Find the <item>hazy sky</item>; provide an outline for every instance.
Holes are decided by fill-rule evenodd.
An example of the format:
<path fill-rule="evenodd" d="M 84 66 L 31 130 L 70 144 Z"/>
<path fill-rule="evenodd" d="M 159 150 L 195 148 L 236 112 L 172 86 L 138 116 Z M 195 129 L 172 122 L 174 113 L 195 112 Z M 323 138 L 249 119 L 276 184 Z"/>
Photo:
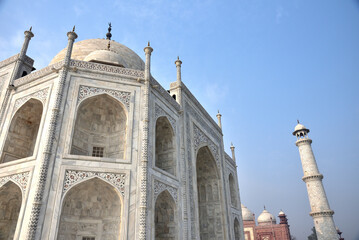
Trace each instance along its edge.
<path fill-rule="evenodd" d="M 310 135 L 320 172 L 324 175 L 324 184 L 331 207 L 335 212 L 334 219 L 336 224 L 343 232 L 345 239 L 359 239 L 358 217 L 359 211 L 359 0 L 242 0 L 229 1 L 201 0 L 188 1 L 180 0 L 161 0 L 77 1 L 34 1 L 0 0 L 0 61 L 19 52 L 23 39 L 23 32 L 32 25 L 35 36 L 30 43 L 28 55 L 33 58 L 37 69 L 43 68 L 67 43 L 66 33 L 75 25 L 80 40 L 105 37 L 108 21 L 113 23 L 113 39 L 128 46 L 144 58 L 143 48 L 149 39 L 154 50 L 152 57 L 152 74 L 167 90 L 169 83 L 176 80 L 175 60 L 178 54 L 182 61 L 182 77 L 184 82 L 214 118 L 218 108 L 222 114 L 225 146 L 228 153 L 231 140 L 236 147 L 239 182 L 242 202 L 258 216 L 265 207 L 276 216 L 281 208 L 288 215 L 292 235 L 304 240 L 311 232 L 313 221 L 309 215 L 310 209 L 305 185 L 301 179 L 303 175 L 299 155 L 292 132 L 298 119 L 311 130 Z"/>

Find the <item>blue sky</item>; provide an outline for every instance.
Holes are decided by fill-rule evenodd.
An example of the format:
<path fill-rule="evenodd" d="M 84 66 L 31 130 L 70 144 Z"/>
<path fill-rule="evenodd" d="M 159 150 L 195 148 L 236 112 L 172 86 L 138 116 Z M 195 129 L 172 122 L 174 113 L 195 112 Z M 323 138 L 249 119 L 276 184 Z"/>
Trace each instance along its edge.
<path fill-rule="evenodd" d="M 35 68 L 40 69 L 48 64 L 56 53 L 66 46 L 67 39 L 66 34 L 75 25 L 80 40 L 105 37 L 108 21 L 113 23 L 113 39 L 128 46 L 143 57 L 143 48 L 149 40 L 154 50 L 152 57 L 152 74 L 166 89 L 176 77 L 175 60 L 178 54 L 182 61 L 182 78 L 185 83 L 214 118 L 218 108 L 222 114 L 225 147 L 228 153 L 231 141 L 236 147 L 237 163 L 242 202 L 258 216 L 265 205 L 269 211 L 277 215 L 281 208 L 288 216 L 292 234 L 299 239 L 306 239 L 314 222 L 308 214 L 310 210 L 305 185 L 301 180 L 303 174 L 295 139 L 291 134 L 298 119 L 311 130 L 310 136 L 313 140 L 313 147 L 331 207 L 335 211 L 334 220 L 346 239 L 359 239 L 357 223 L 359 196 L 359 127 L 359 0 L 320 0 L 316 1 L 302 0 L 247 0 L 225 1 L 203 0 L 186 1 L 182 0 L 118 1 L 36 1 L 0 0 L 0 60 L 8 58 L 20 50 L 23 39 L 23 32 L 31 26 L 35 35 L 30 44 L 28 55 L 35 59 Z"/>

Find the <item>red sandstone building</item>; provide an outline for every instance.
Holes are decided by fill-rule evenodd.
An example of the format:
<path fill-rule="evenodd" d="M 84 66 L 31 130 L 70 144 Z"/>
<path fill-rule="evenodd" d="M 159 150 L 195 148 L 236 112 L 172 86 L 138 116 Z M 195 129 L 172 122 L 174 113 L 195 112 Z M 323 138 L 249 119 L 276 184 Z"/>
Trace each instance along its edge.
<path fill-rule="evenodd" d="M 276 222 L 276 218 L 264 208 L 263 212 L 259 216 L 257 220 L 258 224 L 256 226 L 255 218 L 254 214 L 242 204 L 242 213 L 244 229 L 245 240 L 291 240 L 288 221 L 284 212 L 280 210 L 279 217 L 280 221 L 278 225 Z"/>

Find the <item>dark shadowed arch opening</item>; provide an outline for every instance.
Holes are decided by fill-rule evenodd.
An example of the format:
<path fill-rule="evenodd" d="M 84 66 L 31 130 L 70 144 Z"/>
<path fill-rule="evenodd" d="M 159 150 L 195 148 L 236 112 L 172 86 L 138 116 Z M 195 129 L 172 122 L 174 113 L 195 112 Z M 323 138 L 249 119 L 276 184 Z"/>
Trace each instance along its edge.
<path fill-rule="evenodd" d="M 238 197 L 237 199 L 238 194 L 236 190 L 236 186 L 234 178 L 232 174 L 229 174 L 229 180 L 230 194 L 232 207 L 233 206 L 238 208 Z"/>
<path fill-rule="evenodd" d="M 200 237 L 202 239 L 224 239 L 223 228 L 222 213 L 220 187 L 220 178 L 216 164 L 212 154 L 208 147 L 203 147 L 198 150 L 196 165 L 197 178 L 198 198 Z"/>
<path fill-rule="evenodd" d="M 22 193 L 20 188 L 13 182 L 10 181 L 0 188 L 0 239 L 9 240 L 13 240 L 15 232 L 19 214 L 21 206 L 22 200 Z"/>
<path fill-rule="evenodd" d="M 116 100 L 105 94 L 91 97 L 83 101 L 80 105 L 77 112 L 76 122 L 74 127 L 71 151 L 71 154 L 99 157 L 114 158 L 124 158 L 124 153 L 126 142 L 126 132 L 127 116 L 123 106 Z"/>
<path fill-rule="evenodd" d="M 63 201 L 62 210 L 60 220 L 58 236 L 58 240 L 66 239 L 67 240 L 73 240 L 82 239 L 86 237 L 93 237 L 96 239 L 120 239 L 120 230 L 122 207 L 120 196 L 113 186 L 97 178 L 94 178 L 78 184 L 70 189 L 67 193 Z"/>
<path fill-rule="evenodd" d="M 155 205 L 155 240 L 177 240 L 178 232 L 178 221 L 176 215 L 176 204 L 172 197 L 168 191 L 163 191 L 157 198 Z"/>
<path fill-rule="evenodd" d="M 12 119 L 5 143 L 2 155 L 1 161 L 2 163 L 9 162 L 15 160 L 32 156 L 34 149 L 42 115 L 43 109 L 42 103 L 38 100 L 34 99 L 29 99 L 25 104 L 21 106 Z"/>
<path fill-rule="evenodd" d="M 234 221 L 234 232 L 235 240 L 240 240 L 240 226 L 239 222 L 237 218 L 235 218 Z"/>
<path fill-rule="evenodd" d="M 156 139 L 155 146 L 156 144 L 155 155 L 155 166 L 173 175 L 176 175 L 176 171 L 175 150 L 175 142 L 174 133 L 171 125 L 167 118 L 163 116 L 158 118 L 156 122 Z"/>

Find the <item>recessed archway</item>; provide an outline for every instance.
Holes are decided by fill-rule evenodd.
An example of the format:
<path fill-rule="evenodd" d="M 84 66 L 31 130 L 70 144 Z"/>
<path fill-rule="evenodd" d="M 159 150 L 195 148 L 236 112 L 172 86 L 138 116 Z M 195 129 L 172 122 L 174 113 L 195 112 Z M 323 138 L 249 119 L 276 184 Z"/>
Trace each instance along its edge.
<path fill-rule="evenodd" d="M 15 232 L 19 214 L 21 206 L 22 200 L 22 193 L 20 188 L 13 182 L 9 181 L 4 186 L 0 188 L 0 239 L 7 240 L 13 240 Z"/>
<path fill-rule="evenodd" d="M 171 125 L 167 118 L 163 116 L 157 119 L 156 124 L 156 138 L 155 147 L 156 145 L 155 152 L 155 166 L 173 175 L 176 175 L 175 147 L 175 140 L 173 130 Z"/>
<path fill-rule="evenodd" d="M 122 203 L 119 195 L 113 186 L 97 178 L 93 178 L 74 186 L 67 192 L 63 201 L 58 233 L 58 240 L 66 239 L 67 240 L 74 240 L 86 238 L 103 239 L 111 239 L 115 240 L 120 238 L 120 230 L 122 207 Z"/>
<path fill-rule="evenodd" d="M 235 240 L 240 240 L 240 224 L 237 218 L 235 218 L 234 221 L 234 232 Z"/>
<path fill-rule="evenodd" d="M 115 99 L 106 94 L 102 94 L 97 96 L 91 97 L 83 101 L 78 108 L 77 113 L 76 121 L 73 132 L 73 136 L 71 150 L 71 154 L 78 155 L 112 158 L 124 158 L 124 153 L 126 142 L 126 133 L 127 115 L 122 105 Z"/>
<path fill-rule="evenodd" d="M 168 191 L 163 191 L 157 198 L 155 205 L 155 240 L 177 240 L 178 232 L 178 227 L 177 229 L 178 221 L 176 215 L 176 204 L 172 197 Z"/>
<path fill-rule="evenodd" d="M 199 225 L 200 231 L 200 239 L 224 239 L 223 226 L 223 218 L 221 202 L 220 185 L 220 178 L 216 164 L 212 154 L 208 147 L 203 147 L 198 150 L 197 157 L 196 165 L 198 196 Z"/>
<path fill-rule="evenodd" d="M 42 103 L 38 100 L 34 99 L 30 99 L 24 104 L 20 108 L 15 114 L 12 119 L 5 143 L 1 159 L 1 163 L 9 162 L 15 160 L 32 156 L 36 142 L 38 132 L 42 115 L 43 109 Z"/>
<path fill-rule="evenodd" d="M 238 195 L 236 190 L 235 181 L 233 176 L 230 172 L 229 176 L 229 180 L 230 194 L 232 207 L 233 206 L 238 208 L 238 200 L 237 195 Z"/>

